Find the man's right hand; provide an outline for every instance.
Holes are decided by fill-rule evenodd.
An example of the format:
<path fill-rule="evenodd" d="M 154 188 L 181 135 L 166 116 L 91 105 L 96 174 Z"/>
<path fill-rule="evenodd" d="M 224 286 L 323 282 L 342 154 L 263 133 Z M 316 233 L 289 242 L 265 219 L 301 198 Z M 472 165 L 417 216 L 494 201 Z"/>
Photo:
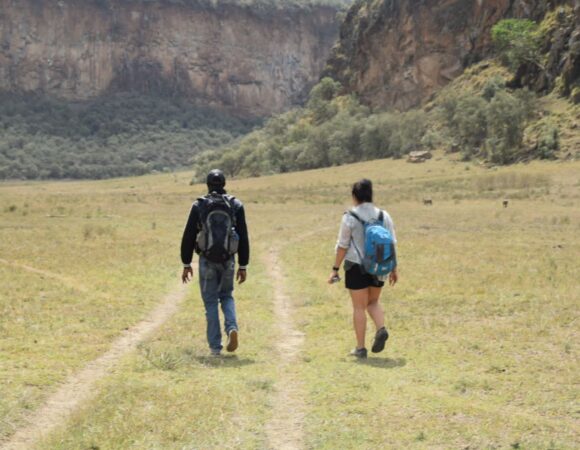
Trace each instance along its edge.
<path fill-rule="evenodd" d="M 237 280 L 239 284 L 241 284 L 245 282 L 247 278 L 247 270 L 245 269 L 238 269 L 236 276 L 236 280 Z"/>
<path fill-rule="evenodd" d="M 190 281 L 193 277 L 193 271 L 191 267 L 184 267 L 183 269 L 182 278 L 182 282 L 185 284 Z"/>

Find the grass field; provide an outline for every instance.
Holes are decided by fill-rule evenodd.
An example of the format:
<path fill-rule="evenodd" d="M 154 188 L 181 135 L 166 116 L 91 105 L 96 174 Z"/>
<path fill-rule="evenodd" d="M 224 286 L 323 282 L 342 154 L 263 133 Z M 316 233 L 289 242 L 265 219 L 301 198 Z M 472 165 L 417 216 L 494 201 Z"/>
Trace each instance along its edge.
<path fill-rule="evenodd" d="M 390 159 L 322 170 L 231 182 L 231 192 L 245 201 L 253 246 L 250 280 L 237 291 L 242 346 L 235 357 L 208 359 L 204 333 L 205 320 L 197 286 L 192 286 L 178 312 L 99 382 L 97 395 L 36 445 L 40 449 L 149 449 L 272 448 L 272 422 L 283 398 L 290 398 L 297 422 L 288 425 L 288 433 L 299 436 L 299 447 L 324 449 L 429 448 L 508 448 L 561 449 L 578 448 L 580 440 L 579 368 L 578 357 L 580 278 L 580 163 L 532 163 L 493 170 L 436 158 L 420 166 Z M 201 186 L 189 186 L 190 173 L 177 173 L 97 182 L 0 184 L 0 443 L 7 440 L 67 377 L 106 351 L 122 331 L 143 319 L 177 282 L 179 238 L 191 201 L 204 191 Z M 377 203 L 391 211 L 399 237 L 400 283 L 382 295 L 391 336 L 385 352 L 360 364 L 345 356 L 354 344 L 348 295 L 342 286 L 326 285 L 340 216 L 349 204 L 349 185 L 363 175 L 375 180 Z M 275 292 L 280 282 L 289 298 L 294 330 L 304 336 L 289 365 L 277 346 L 282 337 Z M 283 274 L 282 282 L 271 277 L 272 264 Z M 433 207 L 423 206 L 424 197 L 433 198 Z M 502 207 L 502 199 L 511 199 L 508 209 Z"/>

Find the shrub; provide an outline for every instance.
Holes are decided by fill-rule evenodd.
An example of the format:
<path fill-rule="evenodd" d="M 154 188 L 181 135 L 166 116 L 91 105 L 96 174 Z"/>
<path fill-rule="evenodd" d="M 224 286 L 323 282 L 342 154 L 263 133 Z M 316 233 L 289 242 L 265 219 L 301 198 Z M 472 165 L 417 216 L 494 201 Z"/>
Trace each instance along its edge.
<path fill-rule="evenodd" d="M 337 105 L 331 102 L 337 95 L 341 87 L 339 83 L 328 77 L 324 77 L 311 91 L 307 107 L 310 111 L 313 117 L 315 123 L 320 123 L 333 117 L 338 111 Z"/>
<path fill-rule="evenodd" d="M 485 112 L 489 131 L 489 136 L 486 142 L 488 149 L 488 157 L 493 163 L 504 164 L 509 163 L 514 161 L 522 144 L 526 113 L 522 106 L 521 102 L 515 97 L 505 92 L 498 92 L 490 102 Z"/>
<path fill-rule="evenodd" d="M 448 138 L 460 147 L 466 160 L 476 156 L 484 156 L 492 162 L 499 164 L 506 164 L 515 161 L 520 153 L 523 140 L 523 133 L 528 119 L 534 116 L 535 100 L 534 94 L 526 90 L 511 92 L 507 90 L 501 81 L 492 79 L 483 88 L 481 94 L 451 95 L 444 97 L 439 105 L 439 116 L 444 122 L 447 128 Z"/>
<path fill-rule="evenodd" d="M 499 53 L 501 61 L 507 66 L 514 70 L 524 63 L 530 63 L 540 66 L 540 50 L 541 40 L 538 31 L 538 25 L 534 22 L 528 19 L 505 19 L 500 21 L 492 27 L 491 36 L 494 44 Z"/>
<path fill-rule="evenodd" d="M 155 171 L 165 171 L 183 167 L 190 163 L 192 156 L 210 148 L 222 147 L 248 131 L 256 122 L 239 120 L 211 110 L 199 108 L 181 100 L 131 94 L 118 94 L 83 102 L 72 103 L 37 95 L 0 94 L 0 127 L 3 131 L 0 135 L 0 179 L 89 178 L 104 178 L 129 175 L 139 175 Z"/>
<path fill-rule="evenodd" d="M 443 107 L 448 118 L 447 124 L 462 149 L 464 158 L 468 159 L 475 155 L 487 136 L 487 119 L 486 115 L 487 103 L 482 97 L 471 95 L 459 98 L 458 97 L 447 100 Z"/>
<path fill-rule="evenodd" d="M 478 93 L 453 93 L 442 96 L 429 112 L 419 109 L 403 112 L 382 112 L 372 113 L 352 95 L 341 95 L 341 86 L 328 77 L 312 89 L 310 99 L 305 106 L 268 119 L 264 127 L 246 136 L 225 152 L 213 151 L 200 153 L 194 160 L 197 180 L 202 180 L 210 166 L 221 166 L 233 176 L 255 176 L 264 174 L 317 168 L 385 157 L 401 157 L 411 151 L 425 147 L 436 148 L 445 143 L 452 143 L 452 148 L 462 149 L 465 160 L 475 156 L 486 157 L 500 165 L 515 161 L 521 152 L 523 133 L 527 120 L 534 115 L 534 95 L 526 90 L 509 92 L 501 78 L 490 79 Z"/>
<path fill-rule="evenodd" d="M 557 127 L 553 125 L 545 125 L 541 131 L 538 141 L 537 145 L 536 154 L 535 156 L 541 159 L 554 159 L 556 151 L 559 150 L 560 145 L 559 142 L 559 131 Z"/>
<path fill-rule="evenodd" d="M 571 101 L 576 104 L 580 104 L 580 86 L 578 86 L 573 88 L 572 88 L 570 96 Z"/>

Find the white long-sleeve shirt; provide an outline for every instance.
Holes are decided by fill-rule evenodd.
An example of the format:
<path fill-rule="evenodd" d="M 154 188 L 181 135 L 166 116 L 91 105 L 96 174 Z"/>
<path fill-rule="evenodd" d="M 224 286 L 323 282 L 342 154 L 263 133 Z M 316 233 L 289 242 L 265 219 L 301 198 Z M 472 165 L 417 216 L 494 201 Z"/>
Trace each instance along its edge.
<path fill-rule="evenodd" d="M 347 249 L 345 260 L 352 263 L 358 264 L 362 264 L 360 255 L 364 256 L 365 239 L 364 234 L 364 226 L 355 218 L 349 214 L 344 214 L 342 220 L 339 231 L 336 249 L 341 248 Z M 371 203 L 363 203 L 350 210 L 359 216 L 362 220 L 367 222 L 378 219 L 381 210 L 377 208 Z M 394 243 L 396 244 L 396 236 L 392 219 L 387 211 L 383 211 L 383 218 L 385 227 L 389 230 L 393 238 Z"/>

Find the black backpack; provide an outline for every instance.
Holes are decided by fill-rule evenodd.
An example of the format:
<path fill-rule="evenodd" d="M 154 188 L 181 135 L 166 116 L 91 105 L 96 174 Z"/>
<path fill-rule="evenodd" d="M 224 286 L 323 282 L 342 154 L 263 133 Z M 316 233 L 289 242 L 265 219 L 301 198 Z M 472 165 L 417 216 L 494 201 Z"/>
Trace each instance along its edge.
<path fill-rule="evenodd" d="M 217 263 L 224 263 L 230 259 L 238 250 L 239 242 L 239 236 L 235 230 L 236 222 L 236 211 L 233 197 L 212 192 L 212 193 L 198 200 L 200 211 L 200 215 L 198 235 L 196 245 L 197 252 L 205 257 L 210 261 Z"/>

